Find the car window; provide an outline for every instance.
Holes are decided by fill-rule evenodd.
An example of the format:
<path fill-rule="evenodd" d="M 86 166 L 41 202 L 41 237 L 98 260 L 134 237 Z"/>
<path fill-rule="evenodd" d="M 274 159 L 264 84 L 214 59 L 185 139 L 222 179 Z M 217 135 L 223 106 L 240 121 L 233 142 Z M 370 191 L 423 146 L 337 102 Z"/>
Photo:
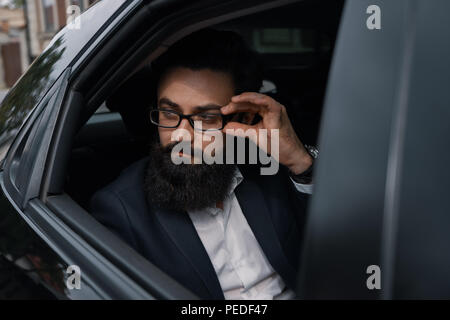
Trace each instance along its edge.
<path fill-rule="evenodd" d="M 58 112 L 65 96 L 67 85 L 67 78 L 70 70 L 65 70 L 54 85 L 29 117 L 22 130 L 8 151 L 4 166 L 6 172 L 5 185 L 14 200 L 20 206 L 25 206 L 29 199 L 38 195 L 40 187 L 39 181 L 42 176 L 46 159 L 46 154 L 50 147 L 51 137 L 56 124 Z"/>
<path fill-rule="evenodd" d="M 92 83 L 101 84 L 96 77 L 105 77 L 104 73 L 86 73 L 76 86 L 80 96 L 76 98 L 78 105 L 73 110 L 83 109 L 81 125 L 70 123 L 74 135 L 63 148 L 70 152 L 60 158 L 67 159 L 67 170 L 54 175 L 65 177 L 52 189 L 52 193 L 47 199 L 64 219 L 68 220 L 85 236 L 79 216 L 66 218 L 76 208 L 82 208 L 112 233 L 157 267 L 200 297 L 222 297 L 221 285 L 201 278 L 215 279 L 216 267 L 208 262 L 210 252 L 205 252 L 202 238 L 189 235 L 199 227 L 192 215 L 178 215 L 184 210 L 174 209 L 175 214 L 156 209 L 150 214 L 145 214 L 154 203 L 152 196 L 180 195 L 179 192 L 165 192 L 164 186 L 158 186 L 155 179 L 147 183 L 147 176 L 165 172 L 148 165 L 150 154 L 160 128 L 168 127 L 164 120 L 179 122 L 187 117 L 189 126 L 198 118 L 209 126 L 205 131 L 222 130 L 231 117 L 211 112 L 218 104 L 197 105 L 192 112 L 181 112 L 175 101 L 163 102 L 172 112 L 160 113 L 152 85 L 162 57 L 153 57 L 150 65 L 146 65 L 123 83 L 118 78 L 119 71 L 131 73 L 157 48 L 145 45 L 134 58 L 136 65 L 125 71 L 131 64 L 124 64 L 120 69 L 111 58 L 100 64 L 102 69 L 109 71 L 115 81 L 105 79 L 100 92 L 95 92 Z M 293 12 L 309 10 L 295 4 L 270 11 L 264 11 L 245 16 L 210 26 L 217 32 L 233 29 L 244 41 L 246 46 L 258 53 L 260 58 L 252 60 L 249 64 L 261 62 L 259 87 L 253 86 L 249 90 L 265 94 L 280 109 L 286 112 L 295 133 L 302 143 L 295 146 L 305 148 L 302 155 L 312 163 L 317 151 L 317 139 L 323 99 L 338 23 L 324 27 L 321 20 L 315 25 L 301 25 Z M 242 166 L 243 180 L 237 176 L 232 179 L 192 179 L 200 184 L 209 180 L 209 185 L 196 194 L 196 200 L 180 200 L 192 206 L 184 211 L 194 215 L 196 201 L 210 204 L 218 185 L 222 184 L 221 193 L 228 192 L 225 184 L 236 181 L 236 198 L 241 208 L 240 221 L 234 221 L 233 226 L 246 228 L 241 234 L 253 233 L 251 243 L 259 253 L 258 262 L 263 261 L 265 252 L 282 278 L 291 283 L 285 293 L 290 297 L 294 296 L 293 286 L 300 248 L 300 236 L 312 186 L 302 188 L 298 185 L 311 185 L 312 169 L 301 179 L 286 166 L 278 166 L 274 174 L 262 175 L 267 163 L 255 166 Z M 177 248 L 196 251 L 181 256 L 171 254 Z M 244 142 L 244 153 L 253 150 L 252 141 Z M 232 207 L 223 200 L 215 203 L 223 210 Z M 273 251 L 272 243 L 279 242 L 287 248 Z M 237 118 L 255 123 L 260 120 L 256 116 L 251 120 L 242 114 Z M 332 8 L 333 14 L 340 17 L 340 9 Z M 151 241 L 141 238 L 149 235 L 157 237 Z M 88 64 L 91 72 L 100 65 Z M 226 87 L 218 87 L 229 94 L 232 90 Z M 75 201 L 79 206 L 70 207 L 70 200 Z M 57 149 L 53 149 L 54 159 L 58 160 Z M 182 263 L 186 265 L 185 271 L 176 266 Z M 269 166 L 278 164 L 269 157 Z M 188 86 L 181 97 L 188 97 Z M 165 253 L 153 252 L 165 247 Z M 175 201 L 165 201 L 170 205 L 179 204 Z M 253 73 L 246 73 L 245 78 L 253 77 Z M 63 132 L 67 126 L 63 123 L 60 127 Z M 194 282 L 199 281 L 207 284 L 200 286 Z M 274 216 L 281 220 L 271 223 Z M 144 230 L 158 226 L 157 230 Z M 151 39 L 161 46 L 158 39 Z M 228 178 L 235 172 L 228 171 Z M 58 192 L 69 196 L 63 198 Z M 180 261 L 184 256 L 189 260 Z M 105 46 L 98 50 L 108 50 Z M 150 249 L 150 244 L 158 244 Z M 91 224 L 88 230 L 96 227 Z M 190 218 L 194 225 L 188 223 Z"/>
<path fill-rule="evenodd" d="M 37 108 L 29 118 L 25 124 L 21 134 L 17 137 L 9 150 L 4 164 L 7 174 L 5 185 L 9 186 L 9 190 L 12 194 L 13 198 L 18 202 L 20 201 L 29 181 L 28 179 L 30 174 L 30 163 L 33 159 L 32 150 L 37 141 L 36 135 L 39 130 L 39 124 L 42 120 L 44 114 L 43 110 L 48 104 L 49 99 L 39 108 Z"/>
<path fill-rule="evenodd" d="M 169 265 L 166 257 L 154 258 L 148 252 L 148 243 L 142 239 L 140 231 L 133 235 L 120 229 L 129 222 L 109 221 L 110 217 L 116 215 L 112 211 L 128 206 L 129 197 L 136 197 L 133 207 L 147 206 L 144 198 L 159 190 L 136 190 L 132 187 L 121 189 L 132 182 L 126 179 L 129 173 L 145 176 L 144 167 L 149 156 L 149 151 L 155 139 L 162 115 L 151 117 L 150 110 L 157 108 L 151 85 L 160 60 L 156 60 L 143 68 L 114 90 L 97 109 L 91 119 L 75 138 L 75 147 L 72 151 L 65 191 L 100 222 L 156 265 L 183 284 L 183 275 Z M 261 21 L 253 25 L 244 17 L 213 26 L 216 30 L 232 30 L 240 35 L 246 44 L 262 57 L 264 80 L 259 91 L 285 107 L 294 129 L 304 144 L 308 146 L 308 152 L 316 149 L 322 103 L 330 61 L 322 57 L 331 56 L 338 23 L 325 32 L 320 22 L 316 27 L 300 25 L 292 14 L 283 21 L 287 10 L 299 10 L 294 6 L 289 8 L 281 8 L 272 12 L 273 17 L 265 25 L 257 12 L 250 21 Z M 281 167 L 280 174 L 255 180 L 261 187 L 251 193 L 261 197 L 260 205 L 264 199 L 283 199 L 283 204 L 270 202 L 269 207 L 279 211 L 281 207 L 290 208 L 280 214 L 295 214 L 289 217 L 294 225 L 303 225 L 300 213 L 306 210 L 310 188 L 298 189 L 300 183 L 290 179 L 286 167 Z M 165 224 L 166 215 L 158 216 L 158 211 L 149 216 L 159 220 L 176 245 L 184 247 L 192 241 L 187 239 L 179 243 L 183 231 L 173 235 L 170 230 L 177 224 Z M 290 235 L 286 243 L 298 243 L 299 232 L 290 230 L 291 225 L 279 224 L 277 232 Z M 110 215 L 106 216 L 104 196 L 111 191 L 123 198 L 108 201 Z M 285 263 L 297 266 L 297 252 L 291 247 Z M 146 225 L 136 221 L 130 208 L 128 212 L 133 229 L 139 230 Z M 254 231 L 265 249 L 269 247 L 267 238 Z M 245 212 L 252 212 L 243 199 L 239 204 Z M 263 217 L 269 218 L 269 212 L 262 205 L 257 211 L 264 212 Z M 117 111 L 115 119 L 106 117 L 110 110 Z M 255 228 L 258 223 L 247 216 L 250 225 Z M 198 239 L 189 245 L 194 248 L 201 244 Z M 207 200 L 207 191 L 200 196 Z M 174 113 L 170 113 L 172 119 L 179 117 Z M 197 288 L 187 285 L 188 289 L 195 291 Z M 89 176 L 89 185 L 84 184 Z M 245 147 L 251 150 L 251 143 Z M 201 289 L 197 294 L 202 295 Z M 266 195 L 270 191 L 272 196 Z M 340 14 L 338 9 L 335 14 Z"/>

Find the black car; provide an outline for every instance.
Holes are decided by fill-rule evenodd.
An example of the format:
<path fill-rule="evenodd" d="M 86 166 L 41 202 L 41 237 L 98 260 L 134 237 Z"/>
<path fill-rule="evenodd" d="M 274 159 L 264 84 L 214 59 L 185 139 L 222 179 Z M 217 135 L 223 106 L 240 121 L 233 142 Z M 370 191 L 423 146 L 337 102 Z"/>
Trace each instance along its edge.
<path fill-rule="evenodd" d="M 314 193 L 309 207 L 303 251 L 298 253 L 302 269 L 298 277 L 298 295 L 303 298 L 357 298 L 361 299 L 450 298 L 450 202 L 447 194 L 450 190 L 450 60 L 450 3 L 445 0 L 328 0 L 228 0 L 190 1 L 104 0 L 97 2 L 82 15 L 80 29 L 66 27 L 57 34 L 47 48 L 9 92 L 0 107 L 0 298 L 97 299 L 196 299 L 194 295 L 137 253 L 89 214 L 88 203 L 94 193 L 115 179 L 123 169 L 146 154 L 150 124 L 147 114 L 150 96 L 144 80 L 152 74 L 150 63 L 175 42 L 194 31 L 207 27 L 238 31 L 261 56 L 265 67 L 263 92 L 274 97 L 285 105 L 297 132 L 304 143 L 319 146 L 320 152 L 314 178 Z M 375 265 L 381 273 L 381 287 L 370 288 L 367 283 Z M 82 280 L 77 284 L 73 276 Z"/>

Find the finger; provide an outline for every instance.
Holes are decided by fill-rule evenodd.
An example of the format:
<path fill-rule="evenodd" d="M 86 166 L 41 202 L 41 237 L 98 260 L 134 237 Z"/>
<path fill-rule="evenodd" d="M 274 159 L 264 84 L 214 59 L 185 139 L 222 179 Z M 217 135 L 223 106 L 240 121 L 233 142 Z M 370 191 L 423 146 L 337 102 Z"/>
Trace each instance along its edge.
<path fill-rule="evenodd" d="M 246 92 L 239 95 L 232 97 L 232 102 L 239 103 L 248 102 L 254 104 L 265 106 L 269 111 L 279 111 L 279 107 L 281 107 L 281 105 L 270 97 L 266 95 L 254 92 Z"/>
<path fill-rule="evenodd" d="M 238 95 L 232 97 L 232 102 L 243 102 L 245 101 L 254 103 L 257 101 L 264 100 L 265 98 L 269 98 L 268 96 L 260 93 L 254 92 L 245 92 Z"/>
<path fill-rule="evenodd" d="M 252 137 L 254 132 L 255 135 L 257 132 L 256 127 L 254 126 L 244 124 L 236 122 L 230 122 L 222 129 L 224 133 L 229 135 L 243 137 Z"/>
<path fill-rule="evenodd" d="M 222 115 L 223 114 L 230 114 L 238 112 L 248 112 L 257 113 L 261 115 L 263 115 L 264 114 L 266 110 L 266 106 L 262 105 L 258 105 L 250 103 L 238 103 L 230 102 L 229 104 L 221 108 Z"/>

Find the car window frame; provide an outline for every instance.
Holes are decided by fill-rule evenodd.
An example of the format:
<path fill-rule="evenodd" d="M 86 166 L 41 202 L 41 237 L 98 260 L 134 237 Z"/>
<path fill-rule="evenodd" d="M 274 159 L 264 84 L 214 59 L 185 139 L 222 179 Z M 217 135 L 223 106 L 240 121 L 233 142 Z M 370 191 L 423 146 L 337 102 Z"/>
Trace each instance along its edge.
<path fill-rule="evenodd" d="M 18 137 L 14 140 L 6 155 L 3 167 L 4 173 L 4 182 L 5 190 L 11 198 L 20 208 L 24 208 L 29 200 L 39 195 L 40 183 L 44 172 L 46 157 L 45 157 L 50 147 L 50 142 L 52 134 L 52 129 L 56 124 L 59 108 L 62 104 L 67 87 L 70 69 L 66 69 L 32 112 L 30 116 L 19 131 Z M 16 160 L 20 151 L 20 160 Z M 26 144 L 20 149 L 22 143 Z M 13 173 L 17 170 L 17 175 Z"/>

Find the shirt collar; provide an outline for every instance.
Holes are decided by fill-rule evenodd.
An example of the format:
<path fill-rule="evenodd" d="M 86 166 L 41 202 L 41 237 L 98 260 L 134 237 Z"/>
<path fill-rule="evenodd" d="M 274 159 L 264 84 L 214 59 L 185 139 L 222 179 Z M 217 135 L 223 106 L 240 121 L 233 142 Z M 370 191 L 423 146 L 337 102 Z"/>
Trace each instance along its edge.
<path fill-rule="evenodd" d="M 223 202 L 224 208 L 224 210 L 227 205 L 226 201 L 230 201 L 230 198 L 237 186 L 242 182 L 244 178 L 238 167 L 236 165 L 234 174 L 231 181 L 229 190 L 226 197 Z M 213 207 L 209 207 L 202 210 L 199 210 L 193 211 L 203 215 L 205 211 L 210 214 L 214 216 L 223 211 L 223 210 L 214 206 Z"/>

